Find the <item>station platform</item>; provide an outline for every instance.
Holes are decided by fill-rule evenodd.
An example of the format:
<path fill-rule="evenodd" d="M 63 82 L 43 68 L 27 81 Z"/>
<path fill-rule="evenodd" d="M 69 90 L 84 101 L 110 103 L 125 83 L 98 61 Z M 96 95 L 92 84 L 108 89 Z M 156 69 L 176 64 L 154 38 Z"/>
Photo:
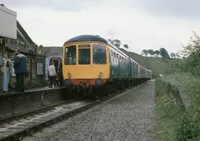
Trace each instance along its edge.
<path fill-rule="evenodd" d="M 13 94 L 11 95 L 16 94 L 22 93 L 33 92 L 37 92 L 47 90 L 53 90 L 62 89 L 65 87 L 54 87 L 50 88 L 47 86 L 43 87 L 41 87 L 29 89 L 24 91 L 25 92 L 17 92 L 13 90 L 6 92 L 0 92 L 0 96 L 2 95 L 6 95 Z"/>
<path fill-rule="evenodd" d="M 14 92 L 0 93 L 0 121 L 4 119 L 25 113 L 27 113 L 27 111 L 32 111 L 47 107 L 52 106 L 56 104 L 62 103 L 65 99 L 67 95 L 67 94 L 64 87 L 57 87 L 49 88 L 47 85 L 46 87 L 34 88 L 33 89 L 25 90 L 25 92 Z"/>

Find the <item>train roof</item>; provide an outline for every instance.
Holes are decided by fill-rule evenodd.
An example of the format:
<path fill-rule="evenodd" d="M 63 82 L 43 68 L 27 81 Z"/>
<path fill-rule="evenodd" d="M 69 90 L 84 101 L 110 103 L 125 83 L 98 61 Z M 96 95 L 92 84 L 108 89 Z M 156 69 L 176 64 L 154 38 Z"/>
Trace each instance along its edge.
<path fill-rule="evenodd" d="M 117 51 L 129 58 L 131 58 L 129 59 L 138 65 L 140 63 L 138 63 L 134 60 L 128 55 L 122 51 L 118 48 L 116 47 L 108 41 L 108 45 L 110 46 Z"/>
<path fill-rule="evenodd" d="M 136 64 L 141 66 L 145 69 L 144 67 L 134 60 L 129 56 L 125 53 L 110 43 L 110 42 L 103 38 L 97 35 L 81 35 L 74 37 L 66 41 L 64 44 L 75 42 L 100 42 L 105 43 L 112 47 L 114 49 L 121 53 L 127 57 L 129 57 L 131 60 L 132 61 L 136 63 Z"/>
<path fill-rule="evenodd" d="M 100 37 L 101 36 L 95 35 L 80 35 L 75 37 L 74 37 L 68 40 L 63 44 L 65 44 L 73 42 L 91 42 L 91 41 L 95 42 L 99 42 L 108 43 L 105 39 Z"/>

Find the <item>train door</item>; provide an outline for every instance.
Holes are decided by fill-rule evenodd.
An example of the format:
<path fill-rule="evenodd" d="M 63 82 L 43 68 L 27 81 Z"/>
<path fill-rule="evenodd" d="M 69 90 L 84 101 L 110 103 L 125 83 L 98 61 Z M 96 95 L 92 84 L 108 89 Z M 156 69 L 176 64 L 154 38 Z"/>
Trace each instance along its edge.
<path fill-rule="evenodd" d="M 49 61 L 49 66 L 51 62 L 53 62 L 56 70 L 56 72 L 61 71 L 60 69 L 62 66 L 61 67 L 62 63 L 62 58 L 60 57 L 51 57 Z"/>

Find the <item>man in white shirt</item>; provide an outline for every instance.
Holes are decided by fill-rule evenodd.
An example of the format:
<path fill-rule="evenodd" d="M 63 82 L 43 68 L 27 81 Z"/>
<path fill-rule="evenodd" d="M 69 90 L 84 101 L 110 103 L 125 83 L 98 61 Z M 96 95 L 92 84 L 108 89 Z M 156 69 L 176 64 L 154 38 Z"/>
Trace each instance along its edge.
<path fill-rule="evenodd" d="M 53 83 L 55 88 L 56 86 L 56 70 L 53 62 L 51 62 L 49 67 L 48 68 L 48 72 L 50 83 L 49 87 L 52 88 L 52 85 Z"/>

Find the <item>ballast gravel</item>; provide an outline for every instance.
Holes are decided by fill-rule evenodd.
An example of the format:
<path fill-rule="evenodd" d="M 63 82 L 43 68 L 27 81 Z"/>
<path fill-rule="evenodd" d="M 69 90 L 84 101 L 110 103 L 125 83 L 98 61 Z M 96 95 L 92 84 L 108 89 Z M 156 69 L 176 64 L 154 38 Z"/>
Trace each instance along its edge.
<path fill-rule="evenodd" d="M 137 87 L 135 87 L 105 102 L 75 116 L 52 126 L 34 134 L 30 137 L 23 138 L 23 141 L 154 141 L 154 135 L 155 120 L 154 107 L 155 106 L 154 99 L 154 89 L 155 85 L 153 80 Z"/>

